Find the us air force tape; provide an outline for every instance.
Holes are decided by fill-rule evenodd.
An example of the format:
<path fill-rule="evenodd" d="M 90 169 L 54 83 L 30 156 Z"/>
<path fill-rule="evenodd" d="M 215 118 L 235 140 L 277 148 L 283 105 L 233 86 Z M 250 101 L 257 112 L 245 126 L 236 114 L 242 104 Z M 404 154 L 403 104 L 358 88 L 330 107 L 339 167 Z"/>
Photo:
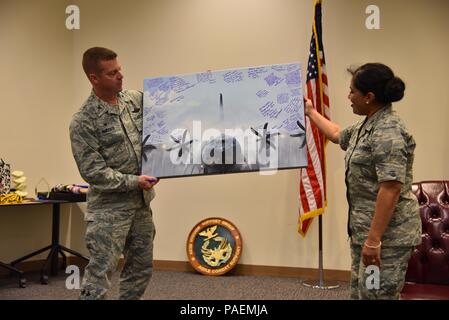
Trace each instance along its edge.
<path fill-rule="evenodd" d="M 222 275 L 233 269 L 236 265 L 241 255 L 242 247 L 242 241 L 240 233 L 233 223 L 225 219 L 217 217 L 207 218 L 195 225 L 188 236 L 186 248 L 189 261 L 195 270 L 203 274 L 217 276 Z"/>

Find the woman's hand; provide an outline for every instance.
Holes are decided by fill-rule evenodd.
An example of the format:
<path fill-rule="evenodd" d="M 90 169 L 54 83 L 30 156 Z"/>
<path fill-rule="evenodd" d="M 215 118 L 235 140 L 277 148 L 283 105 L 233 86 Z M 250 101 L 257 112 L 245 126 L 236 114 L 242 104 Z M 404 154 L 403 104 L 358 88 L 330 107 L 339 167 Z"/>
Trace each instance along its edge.
<path fill-rule="evenodd" d="M 306 115 L 309 116 L 310 114 L 314 109 L 312 101 L 309 99 L 304 97 L 304 110 Z"/>
<path fill-rule="evenodd" d="M 309 118 L 311 122 L 315 124 L 318 128 L 328 139 L 334 143 L 339 143 L 340 134 L 340 130 L 339 126 L 334 123 L 330 121 L 318 112 L 314 107 L 312 101 L 304 96 L 304 109 L 305 115 Z"/>
<path fill-rule="evenodd" d="M 362 249 L 362 260 L 365 266 L 374 265 L 380 267 L 381 259 L 381 246 L 376 247 L 369 247 L 365 244 Z"/>

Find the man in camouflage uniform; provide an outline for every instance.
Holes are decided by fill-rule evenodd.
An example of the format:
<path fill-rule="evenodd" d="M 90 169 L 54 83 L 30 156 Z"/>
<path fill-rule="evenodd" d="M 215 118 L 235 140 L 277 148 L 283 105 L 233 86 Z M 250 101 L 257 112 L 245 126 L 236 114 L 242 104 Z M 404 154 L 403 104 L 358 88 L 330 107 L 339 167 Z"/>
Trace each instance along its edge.
<path fill-rule="evenodd" d="M 120 275 L 120 299 L 139 299 L 143 294 L 150 280 L 152 273 L 154 227 L 150 202 L 154 197 L 153 186 L 157 183 L 157 179 L 151 176 L 141 175 L 142 93 L 137 91 L 123 90 L 121 68 L 113 51 L 105 48 L 94 47 L 86 51 L 83 56 L 83 68 L 93 87 L 91 94 L 79 111 L 73 117 L 70 127 L 70 134 L 72 151 L 81 175 L 90 185 L 87 200 L 87 210 L 86 217 L 87 225 L 85 241 L 90 254 L 90 260 L 84 275 L 80 299 L 104 299 L 110 286 L 110 275 L 115 270 L 122 253 L 126 262 Z"/>
<path fill-rule="evenodd" d="M 391 103 L 402 99 L 405 88 L 404 83 L 394 75 L 390 67 L 377 63 L 368 63 L 351 72 L 353 77 L 351 82 L 349 98 L 354 113 L 366 116 L 364 120 L 341 131 L 339 127 L 322 116 L 314 109 L 310 99 L 305 102 L 305 113 L 326 137 L 334 143 L 338 143 L 345 152 L 347 198 L 349 206 L 348 231 L 351 241 L 352 264 L 351 269 L 351 299 L 399 299 L 403 285 L 408 264 L 413 248 L 421 242 L 421 224 L 417 201 L 411 190 L 415 142 L 396 113 L 392 109 Z"/>

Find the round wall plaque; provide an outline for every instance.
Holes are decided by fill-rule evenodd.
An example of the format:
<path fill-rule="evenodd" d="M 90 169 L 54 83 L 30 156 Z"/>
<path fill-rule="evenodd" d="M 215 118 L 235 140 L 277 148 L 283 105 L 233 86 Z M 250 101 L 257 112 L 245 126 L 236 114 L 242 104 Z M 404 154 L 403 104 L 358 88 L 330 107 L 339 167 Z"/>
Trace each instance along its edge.
<path fill-rule="evenodd" d="M 242 241 L 240 233 L 233 223 L 223 218 L 214 217 L 212 218 L 207 218 L 195 225 L 188 236 L 186 248 L 189 261 L 193 268 L 202 274 L 218 276 L 226 273 L 235 267 L 241 255 L 242 247 Z"/>

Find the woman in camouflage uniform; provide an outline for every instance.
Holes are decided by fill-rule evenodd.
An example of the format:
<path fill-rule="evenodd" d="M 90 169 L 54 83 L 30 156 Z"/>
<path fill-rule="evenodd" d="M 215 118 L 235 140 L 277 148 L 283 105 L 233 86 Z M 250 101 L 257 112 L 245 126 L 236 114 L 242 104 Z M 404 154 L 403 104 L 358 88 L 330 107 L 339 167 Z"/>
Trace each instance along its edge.
<path fill-rule="evenodd" d="M 343 130 L 322 116 L 314 109 L 310 100 L 306 100 L 305 113 L 327 138 L 335 143 L 339 143 L 342 149 L 346 151 L 345 160 L 345 180 L 347 188 L 347 198 L 349 207 L 348 232 L 351 242 L 352 269 L 351 274 L 351 299 L 399 299 L 404 282 L 409 259 L 413 249 L 421 240 L 421 225 L 417 202 L 411 191 L 413 165 L 415 142 L 396 112 L 392 110 L 391 103 L 401 100 L 404 94 L 405 84 L 400 78 L 396 77 L 390 68 L 380 63 L 368 63 L 354 70 L 349 70 L 352 75 L 349 97 L 354 114 L 363 115 L 364 119 Z"/>

